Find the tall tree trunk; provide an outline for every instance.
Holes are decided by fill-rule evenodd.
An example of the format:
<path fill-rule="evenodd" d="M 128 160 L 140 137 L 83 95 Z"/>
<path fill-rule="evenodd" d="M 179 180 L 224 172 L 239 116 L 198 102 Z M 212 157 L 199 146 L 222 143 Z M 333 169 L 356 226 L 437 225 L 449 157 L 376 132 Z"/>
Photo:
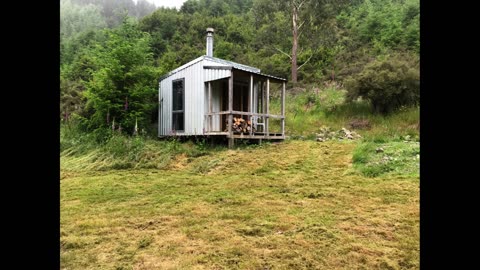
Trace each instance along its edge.
<path fill-rule="evenodd" d="M 292 69 L 291 67 L 292 75 L 292 82 L 295 83 L 297 82 L 297 58 L 298 38 L 298 10 L 296 6 L 292 5 L 293 12 L 292 13 L 292 28 L 293 34 L 292 55 Z"/>

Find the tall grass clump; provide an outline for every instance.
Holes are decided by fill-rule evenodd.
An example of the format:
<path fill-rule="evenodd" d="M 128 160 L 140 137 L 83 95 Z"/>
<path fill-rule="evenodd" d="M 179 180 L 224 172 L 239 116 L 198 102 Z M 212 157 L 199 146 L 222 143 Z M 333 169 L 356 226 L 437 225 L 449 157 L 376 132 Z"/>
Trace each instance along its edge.
<path fill-rule="evenodd" d="M 372 111 L 372 105 L 370 100 L 360 97 L 353 100 L 348 99 L 348 91 L 341 85 L 330 82 L 322 86 L 314 85 L 309 86 L 301 91 L 291 92 L 287 91 L 285 108 L 286 116 L 285 124 L 286 128 L 286 135 L 295 137 L 314 138 L 316 134 L 322 126 L 326 126 L 334 130 L 339 130 L 344 127 L 348 129 L 357 129 L 351 123 L 362 121 L 367 123 L 366 127 L 355 131 L 365 138 L 366 141 L 373 141 L 377 143 L 391 141 L 400 141 L 403 137 L 408 136 L 419 139 L 419 105 L 402 105 L 392 111 L 388 114 L 379 114 Z M 281 103 L 279 97 L 272 97 L 271 105 L 272 109 L 271 111 L 280 112 Z"/>
<path fill-rule="evenodd" d="M 77 155 L 82 154 L 97 147 L 99 142 L 98 133 L 89 133 L 83 132 L 79 126 L 75 124 L 67 123 L 69 124 L 62 124 L 60 127 L 60 150 L 62 154 L 69 155 Z"/>
<path fill-rule="evenodd" d="M 92 132 L 85 132 L 77 125 L 62 125 L 60 128 L 60 162 L 62 170 L 96 170 L 119 169 L 142 168 L 154 168 L 161 169 L 167 167 L 170 162 L 177 154 L 191 151 L 175 140 L 161 141 L 149 138 L 143 135 L 131 136 L 107 129 L 98 129 Z"/>
<path fill-rule="evenodd" d="M 205 142 L 201 143 L 181 143 L 175 138 L 164 140 L 153 139 L 143 135 L 131 136 L 107 129 L 98 129 L 92 132 L 85 132 L 78 125 L 72 124 L 61 124 L 60 145 L 61 168 L 64 170 L 98 170 L 119 169 L 142 168 L 154 168 L 159 169 L 166 168 L 175 157 L 177 155 L 184 154 L 188 157 L 197 157 L 208 153 Z"/>

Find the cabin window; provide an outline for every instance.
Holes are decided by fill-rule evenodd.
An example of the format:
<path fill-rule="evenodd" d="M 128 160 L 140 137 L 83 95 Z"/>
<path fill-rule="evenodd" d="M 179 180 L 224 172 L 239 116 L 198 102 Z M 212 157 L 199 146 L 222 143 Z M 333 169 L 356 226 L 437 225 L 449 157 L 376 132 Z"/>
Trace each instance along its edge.
<path fill-rule="evenodd" d="M 172 129 L 176 131 L 184 131 L 184 102 L 185 98 L 184 94 L 185 82 L 184 78 L 176 80 L 172 81 L 172 100 L 173 98 L 172 107 Z"/>

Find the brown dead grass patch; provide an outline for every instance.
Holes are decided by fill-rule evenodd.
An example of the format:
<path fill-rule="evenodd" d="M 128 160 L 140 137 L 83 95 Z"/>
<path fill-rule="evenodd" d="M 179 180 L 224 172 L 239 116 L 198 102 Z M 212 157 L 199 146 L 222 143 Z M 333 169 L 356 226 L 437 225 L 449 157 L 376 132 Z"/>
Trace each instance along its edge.
<path fill-rule="evenodd" d="M 174 171 L 184 170 L 188 165 L 188 158 L 186 154 L 185 153 L 181 153 L 183 154 L 176 155 L 174 159 L 170 162 L 169 167 L 170 170 L 176 170 Z"/>

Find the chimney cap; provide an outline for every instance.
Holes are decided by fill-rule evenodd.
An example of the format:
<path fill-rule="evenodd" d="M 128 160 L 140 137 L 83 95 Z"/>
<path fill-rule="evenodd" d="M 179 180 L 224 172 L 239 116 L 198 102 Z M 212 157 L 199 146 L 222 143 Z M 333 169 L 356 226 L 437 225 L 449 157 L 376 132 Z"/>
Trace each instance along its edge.
<path fill-rule="evenodd" d="M 209 27 L 209 28 L 206 29 L 206 31 L 207 33 L 212 32 L 213 34 L 214 30 L 214 29 Z"/>

